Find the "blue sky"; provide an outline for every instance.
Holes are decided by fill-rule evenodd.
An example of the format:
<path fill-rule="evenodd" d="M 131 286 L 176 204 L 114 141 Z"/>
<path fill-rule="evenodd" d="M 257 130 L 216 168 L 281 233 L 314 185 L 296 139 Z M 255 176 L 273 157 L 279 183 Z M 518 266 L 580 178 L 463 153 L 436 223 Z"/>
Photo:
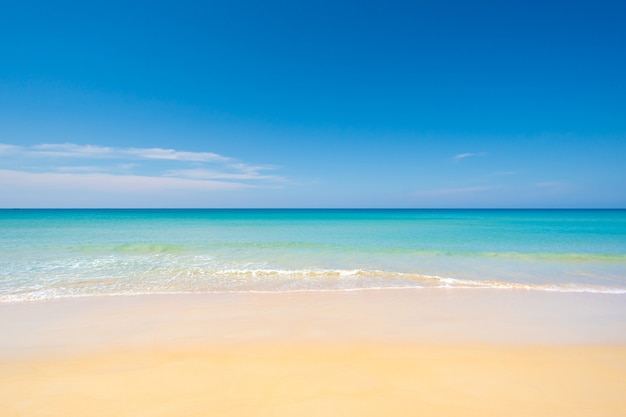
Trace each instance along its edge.
<path fill-rule="evenodd" d="M 0 22 L 0 207 L 626 207 L 626 44 L 626 2 L 526 1 L 444 1 L 430 2 L 335 1 L 210 1 L 4 2 Z"/>

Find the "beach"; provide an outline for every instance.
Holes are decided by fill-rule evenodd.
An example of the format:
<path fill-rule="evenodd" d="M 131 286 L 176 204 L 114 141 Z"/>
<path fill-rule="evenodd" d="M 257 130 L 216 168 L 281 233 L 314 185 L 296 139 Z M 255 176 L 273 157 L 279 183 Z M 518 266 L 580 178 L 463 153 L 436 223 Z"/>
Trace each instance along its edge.
<path fill-rule="evenodd" d="M 353 416 L 626 416 L 626 215 L 624 210 L 0 210 L 0 415 L 5 416 Z"/>
<path fill-rule="evenodd" d="M 626 1 L 549 2 L 325 1 L 55 2 L 3 1 L 0 16 L 0 306 L 0 417 L 626 417 Z"/>
<path fill-rule="evenodd" d="M 626 413 L 626 308 L 622 295 L 482 289 L 398 289 L 384 290 L 275 293 L 239 293 L 93 297 L 0 304 L 2 343 L 0 351 L 0 409 L 5 416 L 113 416 L 231 415 L 236 416 L 408 415 L 617 416 Z"/>

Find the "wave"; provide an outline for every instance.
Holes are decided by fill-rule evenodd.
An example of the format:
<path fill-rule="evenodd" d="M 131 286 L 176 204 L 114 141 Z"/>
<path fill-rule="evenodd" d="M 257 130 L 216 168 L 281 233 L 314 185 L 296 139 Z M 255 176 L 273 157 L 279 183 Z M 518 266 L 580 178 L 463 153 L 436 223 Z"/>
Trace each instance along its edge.
<path fill-rule="evenodd" d="M 333 270 L 305 270 L 256 269 L 246 270 L 231 269 L 233 270 L 209 271 L 203 272 L 203 274 L 246 277 L 266 278 L 279 277 L 291 277 L 305 279 L 317 278 L 326 279 L 356 278 L 375 279 L 382 279 L 396 281 L 405 281 L 409 285 L 399 286 L 375 287 L 379 288 L 404 288 L 408 287 L 427 288 L 457 288 L 514 289 L 565 292 L 585 292 L 626 294 L 626 288 L 602 286 L 574 283 L 548 284 L 520 283 L 492 280 L 478 280 L 462 279 L 420 274 L 374 270 L 364 270 L 360 269 L 348 270 L 339 269 Z"/>
<path fill-rule="evenodd" d="M 216 270 L 189 269 L 176 271 L 170 270 L 166 275 L 125 278 L 107 278 L 81 279 L 73 281 L 56 281 L 47 285 L 40 283 L 11 290 L 5 289 L 0 296 L 0 302 L 15 302 L 65 298 L 99 296 L 122 296 L 156 294 L 220 293 L 266 293 L 352 291 L 394 289 L 480 289 L 577 293 L 626 294 L 626 286 L 616 286 L 596 285 L 585 283 L 528 283 L 491 280 L 474 280 L 392 271 L 353 269 L 300 269 L 296 270 L 278 269 L 224 269 Z"/>

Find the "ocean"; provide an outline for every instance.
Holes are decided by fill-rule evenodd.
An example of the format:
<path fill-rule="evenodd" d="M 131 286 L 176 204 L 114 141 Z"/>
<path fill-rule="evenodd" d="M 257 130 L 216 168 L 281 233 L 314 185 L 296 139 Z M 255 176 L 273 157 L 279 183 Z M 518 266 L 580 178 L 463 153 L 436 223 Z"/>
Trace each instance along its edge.
<path fill-rule="evenodd" d="M 0 210 L 0 301 L 9 302 L 91 296 L 180 293 L 321 291 L 350 291 L 379 288 L 496 288 L 504 290 L 615 293 L 626 293 L 626 210 L 455 210 L 335 209 L 322 210 L 274 209 L 118 209 L 75 209 L 34 210 Z"/>

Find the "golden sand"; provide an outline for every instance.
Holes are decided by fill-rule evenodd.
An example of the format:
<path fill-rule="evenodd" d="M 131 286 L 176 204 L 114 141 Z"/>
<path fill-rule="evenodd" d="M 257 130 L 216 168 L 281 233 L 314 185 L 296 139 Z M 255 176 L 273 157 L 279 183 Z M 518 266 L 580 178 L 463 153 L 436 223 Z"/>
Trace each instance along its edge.
<path fill-rule="evenodd" d="M 184 296 L 111 297 L 0 305 L 0 416 L 97 416 L 572 416 L 626 416 L 626 307 L 623 296 L 496 291 L 429 291 L 371 291 L 350 293 L 190 295 Z"/>
<path fill-rule="evenodd" d="M 176 351 L 135 350 L 127 352 L 113 352 L 64 359 L 3 363 L 0 381 L 0 414 L 6 416 L 329 416 L 626 416 L 626 347 L 561 347 L 366 345 L 317 346 L 284 344 L 247 344 L 208 349 Z"/>

